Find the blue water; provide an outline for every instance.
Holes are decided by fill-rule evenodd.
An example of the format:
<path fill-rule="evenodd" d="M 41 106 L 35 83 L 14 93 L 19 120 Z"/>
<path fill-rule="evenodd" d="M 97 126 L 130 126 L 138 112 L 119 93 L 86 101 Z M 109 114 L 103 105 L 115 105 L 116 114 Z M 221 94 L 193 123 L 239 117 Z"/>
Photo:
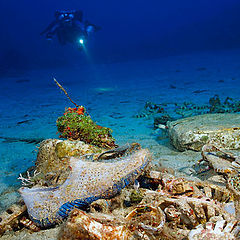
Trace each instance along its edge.
<path fill-rule="evenodd" d="M 146 101 L 173 103 L 187 101 L 198 103 L 205 103 L 216 93 L 223 99 L 228 96 L 239 99 L 240 77 L 240 28 L 239 1 L 228 0 L 176 1 L 123 1 L 119 2 L 109 1 L 47 1 L 35 2 L 27 0 L 15 1 L 0 2 L 1 15 L 0 64 L 0 171 L 0 211 L 17 199 L 16 189 L 20 186 L 18 175 L 34 164 L 38 146 L 34 143 L 26 143 L 26 140 L 36 139 L 57 138 L 55 122 L 58 116 L 62 114 L 65 108 L 72 105 L 52 81 L 54 76 L 62 84 L 77 103 L 85 106 L 93 119 L 101 125 L 111 127 L 118 144 L 136 141 L 151 149 L 157 161 L 161 153 L 161 144 L 169 145 L 168 140 L 159 141 L 153 128 L 153 119 L 137 119 L 132 117 L 143 108 Z M 53 19 L 54 12 L 59 9 L 83 9 L 84 18 L 102 27 L 100 31 L 95 33 L 90 40 L 84 52 L 71 45 L 61 46 L 55 37 L 50 44 L 39 34 Z M 183 166 L 173 160 L 167 164 L 176 168 Z M 198 94 L 192 93 L 198 90 L 205 90 Z"/>

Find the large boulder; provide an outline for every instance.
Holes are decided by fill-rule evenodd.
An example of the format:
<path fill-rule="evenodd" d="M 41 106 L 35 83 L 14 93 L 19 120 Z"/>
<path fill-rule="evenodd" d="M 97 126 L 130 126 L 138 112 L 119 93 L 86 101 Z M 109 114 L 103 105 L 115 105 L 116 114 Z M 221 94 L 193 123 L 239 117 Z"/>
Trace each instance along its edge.
<path fill-rule="evenodd" d="M 225 149 L 240 149 L 240 114 L 227 114 L 208 114 L 185 118 L 171 122 L 168 122 L 169 135 L 172 143 L 174 147 L 181 151 L 188 149 L 197 151 L 201 151 L 202 146 L 208 143 L 212 144 Z"/>

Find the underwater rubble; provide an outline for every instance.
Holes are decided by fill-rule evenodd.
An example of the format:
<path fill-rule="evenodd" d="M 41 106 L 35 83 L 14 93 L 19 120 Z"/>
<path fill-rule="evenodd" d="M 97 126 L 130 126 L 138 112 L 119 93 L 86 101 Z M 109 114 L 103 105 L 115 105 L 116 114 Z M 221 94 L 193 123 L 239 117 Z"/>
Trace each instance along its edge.
<path fill-rule="evenodd" d="M 228 97 L 223 101 L 221 101 L 219 95 L 215 95 L 209 99 L 208 104 L 199 105 L 192 102 L 174 103 L 159 103 L 161 104 L 150 102 L 146 102 L 142 110 L 141 110 L 136 114 L 132 117 L 139 118 L 154 118 L 154 128 L 157 129 L 160 124 L 166 125 L 167 121 L 172 121 L 177 120 L 183 118 L 195 116 L 210 113 L 240 113 L 240 101 L 232 98 Z"/>
<path fill-rule="evenodd" d="M 216 174 L 223 174 L 226 179 L 225 186 L 220 186 L 199 180 L 195 181 L 182 177 L 176 177 L 165 168 L 161 171 L 153 171 L 149 152 L 138 147 L 129 146 L 128 151 L 121 155 L 121 160 L 114 157 L 110 160 L 98 161 L 70 157 L 72 169 L 71 175 L 64 183 L 54 187 L 40 187 L 36 185 L 31 188 L 25 187 L 20 190 L 27 206 L 11 211 L 13 218 L 8 220 L 2 213 L 0 225 L 2 230 L 1 235 L 8 229 L 8 234 L 24 231 L 31 232 L 32 237 L 35 232 L 45 232 L 45 228 L 54 227 L 56 223 L 60 225 L 57 239 L 61 240 L 70 239 L 159 239 L 223 239 L 240 239 L 240 216 L 239 211 L 240 197 L 239 184 L 240 180 L 239 173 L 240 166 L 239 157 L 210 145 L 204 146 L 202 153 L 203 159 L 198 164 L 207 163 L 209 168 L 213 168 Z M 96 192 L 103 190 L 103 194 L 98 198 L 90 198 L 87 196 L 96 196 Z M 93 189 L 88 191 L 83 187 L 84 181 L 88 189 Z M 45 220 L 40 221 L 36 219 L 37 215 Z M 230 165 L 225 164 L 222 160 L 228 161 Z M 62 202 L 61 194 L 65 195 Z M 126 175 L 131 177 L 126 181 Z M 94 160 L 99 156 L 97 152 Z M 46 193 L 50 198 L 45 198 Z M 73 201 L 79 199 L 83 201 Z M 118 178 L 122 179 L 119 183 Z M 141 168 L 138 166 L 146 166 Z M 116 186 L 112 188 L 108 186 Z"/>
<path fill-rule="evenodd" d="M 175 147 L 179 146 L 180 151 L 191 145 L 185 141 L 184 134 L 190 129 L 189 124 L 195 129 L 204 131 L 204 139 L 200 136 L 201 141 L 194 141 L 190 148 L 201 152 L 202 158 L 194 165 L 196 177 L 212 170 L 211 176 L 222 176 L 221 183 L 214 184 L 200 178 L 179 177 L 175 175 L 175 169 L 154 167 L 152 156 L 149 150 L 142 148 L 137 142 L 118 147 L 112 137 L 110 129 L 99 126 L 92 121 L 85 108 L 74 103 L 60 84 L 57 84 L 77 108 L 66 108 L 64 115 L 57 119 L 57 125 L 61 139 L 46 139 L 40 144 L 35 165 L 17 178 L 22 181 L 22 186 L 19 190 L 22 199 L 4 212 L 0 214 L 0 236 L 3 235 L 3 239 L 15 239 L 23 233 L 25 237 L 32 236 L 28 239 L 45 239 L 48 233 L 49 239 L 68 240 L 82 239 L 97 240 L 123 240 L 144 239 L 181 240 L 240 239 L 240 157 L 236 154 L 229 151 L 232 143 L 237 142 L 234 149 L 238 149 L 237 137 L 239 128 L 233 125 L 232 121 L 239 125 L 237 121 L 239 115 L 224 113 L 218 120 L 219 114 L 203 115 L 209 111 L 213 113 L 224 110 L 232 112 L 239 111 L 239 104 L 228 97 L 222 105 L 217 95 L 211 98 L 208 105 L 197 108 L 184 103 L 185 109 L 180 109 L 178 105 L 171 105 L 170 110 L 166 112 L 167 105 L 155 105 L 148 102 L 145 107 L 146 116 L 142 115 L 138 117 L 147 117 L 162 114 L 160 122 L 156 122 L 156 127 L 166 126 L 172 139 L 171 131 L 175 131 L 176 127 L 184 123 L 182 128 L 187 127 L 172 142 Z M 191 122 L 200 116 L 176 120 L 176 114 L 182 117 L 187 115 L 188 111 L 197 115 L 201 114 L 200 126 Z M 215 128 L 205 131 L 210 116 L 215 119 Z M 221 132 L 216 124 L 217 120 L 222 122 Z M 223 137 L 222 141 L 214 141 L 218 136 Z M 226 105 L 232 108 L 227 110 Z"/>

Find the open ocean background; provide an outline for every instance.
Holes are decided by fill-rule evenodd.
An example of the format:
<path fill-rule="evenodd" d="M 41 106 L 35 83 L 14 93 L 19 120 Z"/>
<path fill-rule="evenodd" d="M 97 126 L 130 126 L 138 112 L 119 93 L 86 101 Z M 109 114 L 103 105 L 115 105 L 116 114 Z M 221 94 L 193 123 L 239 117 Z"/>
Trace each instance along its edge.
<path fill-rule="evenodd" d="M 16 200 L 19 196 L 16 190 L 20 187 L 19 174 L 35 163 L 38 142 L 44 139 L 58 137 L 55 123 L 58 116 L 63 114 L 65 107 L 72 106 L 66 96 L 62 94 L 53 81 L 53 76 L 65 87 L 74 101 L 86 107 L 91 116 L 98 124 L 112 128 L 118 144 L 136 141 L 151 149 L 156 162 L 178 169 L 190 165 L 191 161 L 182 162 L 176 161 L 174 157 L 166 157 L 169 149 L 174 152 L 167 139 L 160 140 L 158 133 L 153 128 L 153 119 L 133 118 L 144 106 L 147 101 L 158 103 L 179 103 L 190 101 L 199 104 L 207 103 L 210 97 L 216 94 L 223 100 L 228 96 L 240 101 L 240 0 L 195 0 L 170 1 L 154 0 L 146 1 L 140 0 L 104 1 L 53 0 L 31 1 L 1 0 L 0 5 L 0 25 L 1 29 L 0 42 L 0 212 Z M 61 46 L 55 38 L 52 42 L 46 41 L 40 34 L 53 19 L 55 10 L 71 10 L 82 9 L 84 19 L 101 26 L 101 30 L 93 35 L 85 51 L 80 51 L 72 45 Z"/>

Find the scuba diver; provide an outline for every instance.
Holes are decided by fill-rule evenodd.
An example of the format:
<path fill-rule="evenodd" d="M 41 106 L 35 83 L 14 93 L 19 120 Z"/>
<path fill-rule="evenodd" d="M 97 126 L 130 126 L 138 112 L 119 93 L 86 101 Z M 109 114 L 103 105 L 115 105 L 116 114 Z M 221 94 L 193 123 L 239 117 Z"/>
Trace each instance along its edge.
<path fill-rule="evenodd" d="M 79 46 L 83 47 L 88 38 L 91 33 L 98 31 L 101 28 L 97 26 L 88 22 L 88 21 L 83 22 L 83 15 L 82 11 L 78 10 L 74 10 L 72 11 L 56 11 L 55 14 L 55 20 L 51 23 L 49 25 L 41 34 L 41 35 L 45 35 L 47 40 L 52 40 L 55 34 L 56 35 L 57 35 L 58 40 L 61 45 L 65 45 L 67 43 L 75 44 L 76 42 Z"/>

